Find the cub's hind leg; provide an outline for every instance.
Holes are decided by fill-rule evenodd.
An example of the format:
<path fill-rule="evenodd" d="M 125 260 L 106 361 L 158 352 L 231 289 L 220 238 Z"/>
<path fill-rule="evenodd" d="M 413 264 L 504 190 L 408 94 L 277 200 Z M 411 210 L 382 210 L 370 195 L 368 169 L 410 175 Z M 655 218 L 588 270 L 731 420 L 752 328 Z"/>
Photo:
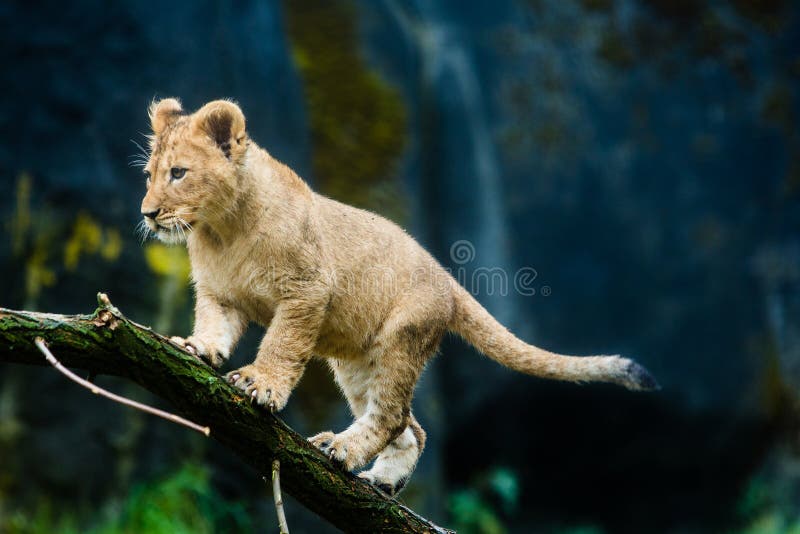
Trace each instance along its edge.
<path fill-rule="evenodd" d="M 374 377 L 374 368 L 365 361 L 362 356 L 358 358 L 354 357 L 347 359 L 329 359 L 329 364 L 334 374 L 335 379 L 347 400 L 352 414 L 357 418 L 362 416 L 366 410 L 369 390 L 369 386 Z"/>
<path fill-rule="evenodd" d="M 373 370 L 371 366 L 367 366 L 359 359 L 352 357 L 348 359 L 328 358 L 328 364 L 333 372 L 336 381 L 346 398 L 352 414 L 357 418 L 362 416 L 366 410 L 368 387 L 372 380 Z M 335 437 L 334 432 L 326 431 L 307 439 L 319 448 L 323 444 L 330 443 Z"/>
<path fill-rule="evenodd" d="M 373 465 L 369 470 L 362 472 L 357 476 L 365 479 L 392 497 L 397 494 L 403 489 L 410 478 L 424 449 L 426 434 L 414 417 L 410 415 L 409 424 L 404 431 L 380 452 Z"/>
<path fill-rule="evenodd" d="M 433 354 L 445 330 L 444 323 L 433 322 L 425 324 L 404 324 L 390 321 L 375 341 L 373 346 L 357 364 L 364 374 L 361 382 L 366 383 L 364 411 L 349 428 L 338 434 L 323 432 L 310 440 L 332 459 L 341 463 L 347 470 L 354 470 L 367 464 L 404 432 L 410 423 L 410 409 L 414 388 L 427 359 Z M 340 382 L 346 390 L 346 383 Z"/>
<path fill-rule="evenodd" d="M 389 495 L 396 495 L 404 487 L 414 470 L 425 444 L 426 434 L 412 414 L 409 414 L 409 425 L 379 453 L 372 468 L 359 474 L 363 478 Z M 357 359 L 337 360 L 332 358 L 329 363 L 337 382 L 340 386 L 348 402 L 354 416 L 361 417 L 366 410 L 368 390 L 373 375 L 372 367 Z M 331 441 L 336 435 L 331 432 L 326 432 L 313 437 L 312 441 L 322 443 Z"/>
<path fill-rule="evenodd" d="M 397 360 L 406 357 L 393 350 L 384 353 L 381 357 L 384 361 L 374 363 L 368 378 L 364 408 L 363 413 L 345 430 L 337 434 L 323 432 L 309 440 L 333 460 L 339 462 L 349 471 L 362 467 L 368 463 L 407 427 L 412 394 L 419 372 L 408 366 L 398 365 Z"/>

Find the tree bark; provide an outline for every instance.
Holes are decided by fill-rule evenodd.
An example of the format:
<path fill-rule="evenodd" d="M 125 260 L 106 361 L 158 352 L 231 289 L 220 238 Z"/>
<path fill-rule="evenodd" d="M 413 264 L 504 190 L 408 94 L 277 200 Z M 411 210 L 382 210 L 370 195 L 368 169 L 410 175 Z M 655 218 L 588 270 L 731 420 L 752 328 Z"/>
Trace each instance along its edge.
<path fill-rule="evenodd" d="M 430 533 L 453 532 L 437 526 L 334 464 L 278 418 L 249 402 L 213 369 L 174 345 L 165 337 L 128 319 L 102 295 L 98 295 L 99 308 L 91 315 L 64 315 L 0 309 L 0 363 L 49 365 L 34 343 L 35 337 L 42 337 L 60 361 L 66 366 L 84 369 L 94 374 L 105 374 L 127 378 L 171 403 L 181 415 L 211 428 L 211 436 L 236 453 L 260 475 L 270 475 L 274 459 L 280 460 L 282 484 L 286 491 L 311 510 L 345 532 Z"/>

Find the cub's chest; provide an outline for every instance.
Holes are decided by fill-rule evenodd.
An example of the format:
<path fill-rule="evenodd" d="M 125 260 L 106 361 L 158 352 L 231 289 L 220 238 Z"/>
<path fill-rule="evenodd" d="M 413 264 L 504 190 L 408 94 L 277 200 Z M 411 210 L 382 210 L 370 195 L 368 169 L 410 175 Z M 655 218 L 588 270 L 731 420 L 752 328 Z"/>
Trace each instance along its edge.
<path fill-rule="evenodd" d="M 226 250 L 199 251 L 191 254 L 192 272 L 196 282 L 209 290 L 221 300 L 252 301 L 273 301 L 276 297 L 272 274 L 268 266 L 258 261 L 252 251 L 240 250 Z"/>

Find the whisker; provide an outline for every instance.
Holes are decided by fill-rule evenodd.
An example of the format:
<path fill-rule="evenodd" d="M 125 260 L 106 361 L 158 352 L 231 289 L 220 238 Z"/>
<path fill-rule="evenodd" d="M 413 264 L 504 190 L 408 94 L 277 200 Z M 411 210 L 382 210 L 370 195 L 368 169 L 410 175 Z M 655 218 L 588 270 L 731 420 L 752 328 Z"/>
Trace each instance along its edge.
<path fill-rule="evenodd" d="M 149 159 L 150 155 L 151 157 L 150 151 L 146 150 L 143 146 L 133 139 L 129 139 L 140 151 L 140 155 L 144 157 Z"/>
<path fill-rule="evenodd" d="M 190 224 L 182 218 L 181 217 L 177 217 L 177 219 L 179 223 L 184 229 L 189 231 L 190 233 L 192 230 L 192 228 Z M 186 231 L 184 231 L 184 239 L 186 239 Z"/>
<path fill-rule="evenodd" d="M 139 152 L 129 157 L 130 161 L 128 165 L 131 167 L 145 167 L 147 164 L 152 154 L 139 143 L 133 139 L 129 140 L 138 148 Z"/>
<path fill-rule="evenodd" d="M 140 246 L 144 244 L 144 243 L 148 238 L 150 233 L 150 229 L 147 225 L 143 218 L 136 226 L 135 234 L 139 237 L 140 241 Z"/>
<path fill-rule="evenodd" d="M 184 216 L 189 215 L 194 215 L 194 211 L 189 208 L 183 207 L 185 208 L 178 208 L 175 213 L 176 219 L 189 230 L 194 230 L 191 224 L 187 222 Z"/>

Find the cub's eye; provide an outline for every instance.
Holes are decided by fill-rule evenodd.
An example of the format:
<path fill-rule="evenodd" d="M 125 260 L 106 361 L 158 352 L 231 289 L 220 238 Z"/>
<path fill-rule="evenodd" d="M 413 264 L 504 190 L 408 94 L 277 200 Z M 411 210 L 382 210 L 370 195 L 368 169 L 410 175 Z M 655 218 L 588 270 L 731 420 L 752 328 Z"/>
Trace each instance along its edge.
<path fill-rule="evenodd" d="M 178 180 L 182 179 L 185 175 L 187 169 L 184 168 L 174 167 L 170 170 L 171 180 Z"/>
<path fill-rule="evenodd" d="M 149 189 L 151 182 L 151 173 L 148 171 L 144 171 L 144 175 L 146 180 L 146 185 Z"/>

